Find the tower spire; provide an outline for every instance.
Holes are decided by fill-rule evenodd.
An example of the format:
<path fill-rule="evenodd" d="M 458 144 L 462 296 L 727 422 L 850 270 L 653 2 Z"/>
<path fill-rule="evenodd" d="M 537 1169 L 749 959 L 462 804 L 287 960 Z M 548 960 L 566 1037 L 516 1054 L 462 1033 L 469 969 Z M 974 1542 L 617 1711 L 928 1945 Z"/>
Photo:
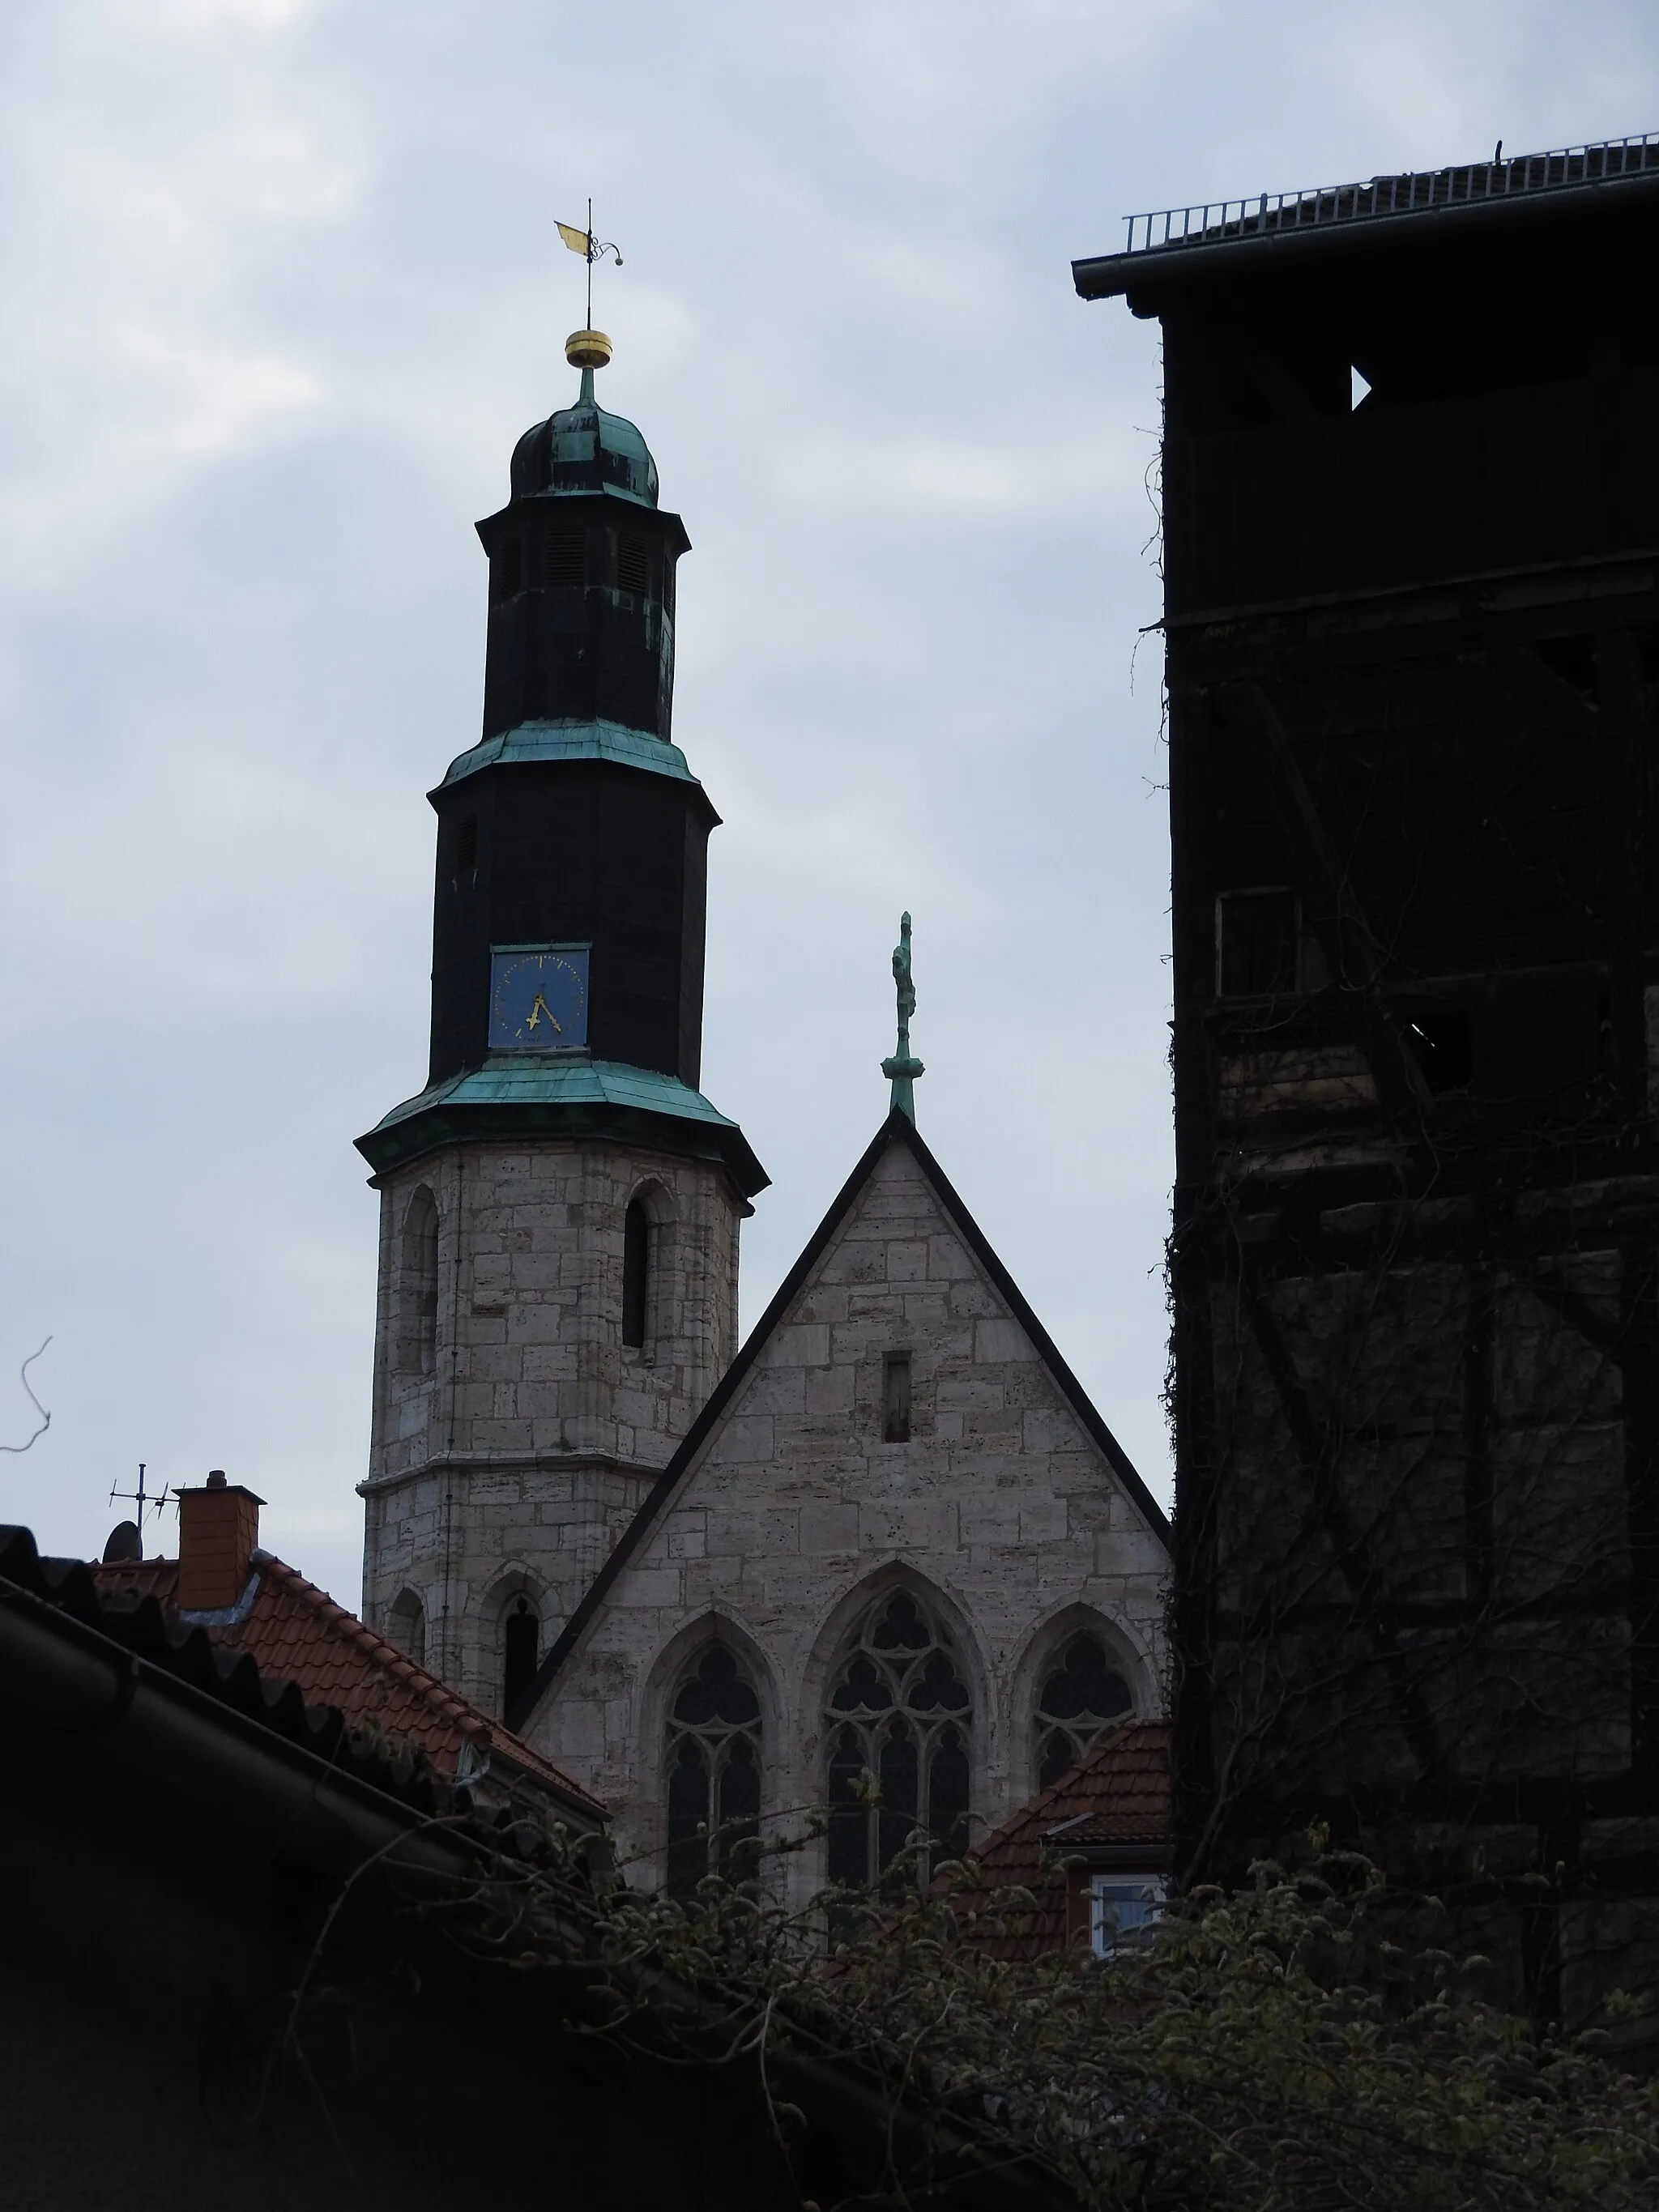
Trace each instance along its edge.
<path fill-rule="evenodd" d="M 909 1022 L 917 1004 L 911 969 L 911 916 L 908 911 L 902 915 L 900 942 L 892 953 L 891 967 L 896 987 L 897 1020 L 896 1054 L 881 1062 L 881 1071 L 891 1082 L 890 1106 L 915 1121 L 913 1081 L 925 1073 L 924 1064 L 910 1052 Z"/>

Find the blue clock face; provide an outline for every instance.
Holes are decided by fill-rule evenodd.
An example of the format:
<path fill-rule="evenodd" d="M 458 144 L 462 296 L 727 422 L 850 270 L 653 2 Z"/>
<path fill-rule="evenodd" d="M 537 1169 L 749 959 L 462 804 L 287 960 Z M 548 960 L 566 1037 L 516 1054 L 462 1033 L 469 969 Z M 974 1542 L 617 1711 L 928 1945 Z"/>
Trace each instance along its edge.
<path fill-rule="evenodd" d="M 543 1052 L 578 1050 L 586 1048 L 589 950 L 588 946 L 541 946 L 493 947 L 489 1045 L 490 1049 Z"/>

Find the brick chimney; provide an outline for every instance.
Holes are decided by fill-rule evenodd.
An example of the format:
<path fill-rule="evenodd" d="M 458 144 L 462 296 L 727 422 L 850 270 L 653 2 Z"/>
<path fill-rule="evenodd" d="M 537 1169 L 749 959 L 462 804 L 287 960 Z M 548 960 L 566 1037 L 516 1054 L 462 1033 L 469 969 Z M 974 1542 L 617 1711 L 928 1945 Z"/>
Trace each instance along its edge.
<path fill-rule="evenodd" d="M 177 1492 L 179 1516 L 179 1566 L 176 1603 L 182 1611 L 216 1610 L 233 1607 L 241 1596 L 251 1571 L 251 1555 L 258 1542 L 259 1506 L 264 1502 L 245 1486 L 228 1485 L 223 1470 L 213 1470 L 203 1488 L 181 1488 Z"/>

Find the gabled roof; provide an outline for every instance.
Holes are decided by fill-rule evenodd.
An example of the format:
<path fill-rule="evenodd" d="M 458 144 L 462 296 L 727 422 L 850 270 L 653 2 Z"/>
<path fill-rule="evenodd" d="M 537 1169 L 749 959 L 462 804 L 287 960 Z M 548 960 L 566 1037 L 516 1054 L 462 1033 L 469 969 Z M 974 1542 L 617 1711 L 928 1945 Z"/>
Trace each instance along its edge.
<path fill-rule="evenodd" d="M 768 1341 L 803 1288 L 884 1155 L 896 1144 L 908 1149 L 951 1223 L 1031 1341 L 1060 1392 L 1146 1522 L 1167 1546 L 1170 1534 L 1169 1521 L 1032 1310 L 908 1116 L 895 1108 L 872 1139 L 765 1310 L 548 1652 L 532 1680 L 507 1716 L 509 1723 L 522 1727 L 532 1715 L 601 1607 L 611 1589 L 690 1473 Z"/>
<path fill-rule="evenodd" d="M 1084 1759 L 973 1849 L 969 1856 L 979 1879 L 951 1891 L 953 1901 L 969 1920 L 988 1919 L 995 1927 L 975 1929 L 971 1938 L 998 1955 L 1028 1957 L 1064 1948 L 1069 1938 L 1066 1857 L 1102 1850 L 1153 1869 L 1166 1862 L 1170 1842 L 1170 1729 L 1167 1722 L 1128 1720 L 1110 1729 Z M 1012 1887 L 1030 1891 L 1035 1903 L 1009 1916 L 1000 1909 L 994 1892 Z"/>
<path fill-rule="evenodd" d="M 163 1559 L 92 1565 L 88 1571 L 101 1596 L 151 1598 L 185 1628 L 200 1628 L 220 1652 L 249 1656 L 266 1680 L 292 1685 L 307 1706 L 332 1709 L 354 1731 L 368 1732 L 424 1756 L 442 1782 L 475 1786 L 487 1759 L 501 1783 L 526 1782 L 590 1826 L 605 1817 L 603 1804 L 493 1717 L 447 1686 L 278 1558 L 255 1551 L 249 1588 L 237 1605 L 214 1615 L 179 1614 L 175 1607 L 179 1562 Z"/>

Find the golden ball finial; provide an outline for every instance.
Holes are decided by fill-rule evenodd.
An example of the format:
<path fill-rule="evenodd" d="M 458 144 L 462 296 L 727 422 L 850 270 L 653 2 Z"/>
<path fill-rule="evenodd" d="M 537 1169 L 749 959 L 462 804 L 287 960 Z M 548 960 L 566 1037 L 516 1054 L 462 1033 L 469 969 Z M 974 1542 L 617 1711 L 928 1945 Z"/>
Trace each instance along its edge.
<path fill-rule="evenodd" d="M 568 362 L 572 366 L 583 369 L 599 369 L 608 364 L 612 357 L 611 340 L 604 333 L 594 329 L 584 329 L 570 335 L 566 343 L 565 351 Z"/>

